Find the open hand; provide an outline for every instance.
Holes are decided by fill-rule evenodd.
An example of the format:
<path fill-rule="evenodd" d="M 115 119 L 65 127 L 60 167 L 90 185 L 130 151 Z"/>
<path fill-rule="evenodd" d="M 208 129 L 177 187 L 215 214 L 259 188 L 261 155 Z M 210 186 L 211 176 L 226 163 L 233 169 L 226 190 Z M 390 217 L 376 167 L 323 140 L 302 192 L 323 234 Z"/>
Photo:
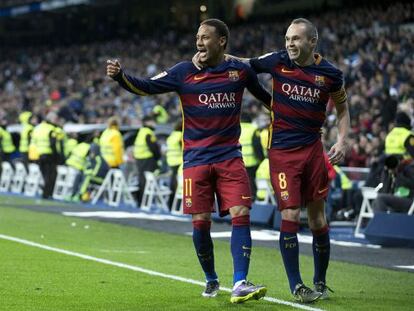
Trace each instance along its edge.
<path fill-rule="evenodd" d="M 331 148 L 328 153 L 329 160 L 332 165 L 334 165 L 338 164 L 345 159 L 345 156 L 348 149 L 348 144 L 345 142 L 336 142 Z"/>

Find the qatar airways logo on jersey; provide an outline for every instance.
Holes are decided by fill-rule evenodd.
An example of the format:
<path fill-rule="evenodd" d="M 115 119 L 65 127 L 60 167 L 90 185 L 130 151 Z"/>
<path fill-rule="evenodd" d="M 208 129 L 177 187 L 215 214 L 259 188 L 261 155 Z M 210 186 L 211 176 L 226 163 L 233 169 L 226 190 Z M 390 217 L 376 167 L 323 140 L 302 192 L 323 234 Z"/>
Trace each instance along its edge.
<path fill-rule="evenodd" d="M 320 89 L 308 87 L 304 86 L 292 85 L 288 83 L 283 83 L 282 86 L 282 92 L 289 96 L 289 99 L 299 101 L 306 102 L 315 103 L 319 102 L 320 94 Z"/>
<path fill-rule="evenodd" d="M 229 108 L 235 108 L 236 106 L 236 93 L 232 92 L 228 93 L 222 93 L 200 94 L 199 97 L 199 102 L 200 102 L 205 105 L 208 105 L 208 108 L 212 109 Z"/>

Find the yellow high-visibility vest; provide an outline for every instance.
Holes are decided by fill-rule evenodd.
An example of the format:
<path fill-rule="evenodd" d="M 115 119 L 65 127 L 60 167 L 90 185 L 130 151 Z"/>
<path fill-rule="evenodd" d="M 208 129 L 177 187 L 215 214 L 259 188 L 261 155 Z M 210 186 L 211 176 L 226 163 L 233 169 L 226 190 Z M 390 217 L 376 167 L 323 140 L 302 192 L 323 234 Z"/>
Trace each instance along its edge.
<path fill-rule="evenodd" d="M 272 188 L 270 181 L 270 175 L 269 160 L 270 159 L 266 158 L 260 163 L 257 170 L 256 171 L 256 179 L 263 179 L 267 180 L 270 188 L 271 190 Z M 266 190 L 264 189 L 258 189 L 256 193 L 256 197 L 260 200 L 263 200 L 266 196 Z"/>
<path fill-rule="evenodd" d="M 53 151 L 51 146 L 50 137 L 55 137 L 55 131 L 54 133 L 55 127 L 51 124 L 50 124 L 45 121 L 42 122 L 33 129 L 31 143 L 35 146 L 37 154 L 40 156 L 43 155 L 52 154 Z"/>
<path fill-rule="evenodd" d="M 0 127 L 0 133 L 1 141 L 2 143 L 1 148 L 4 153 L 11 153 L 15 151 L 15 147 L 13 143 L 12 137 L 10 133 L 2 127 Z"/>
<path fill-rule="evenodd" d="M 123 163 L 123 156 L 124 150 L 123 145 L 122 136 L 119 130 L 115 127 L 112 127 L 105 130 L 100 137 L 99 144 L 101 148 L 101 154 L 102 156 L 110 167 L 117 167 Z"/>
<path fill-rule="evenodd" d="M 54 132 L 55 130 L 56 144 L 56 149 L 58 153 L 64 155 L 64 150 L 67 138 L 66 134 L 63 129 L 59 126 L 55 126 Z"/>
<path fill-rule="evenodd" d="M 173 131 L 169 136 L 166 141 L 167 149 L 166 154 L 166 158 L 168 166 L 172 167 L 173 166 L 177 166 L 181 164 L 183 160 L 183 155 L 181 143 L 182 139 L 182 132 L 180 131 Z"/>
<path fill-rule="evenodd" d="M 352 182 L 347 176 L 340 168 L 339 166 L 335 165 L 334 166 L 335 171 L 339 174 L 341 183 L 341 189 L 343 190 L 347 190 L 352 189 Z"/>
<path fill-rule="evenodd" d="M 403 156 L 405 158 L 410 158 L 410 156 L 407 151 L 404 145 L 405 142 L 409 136 L 414 134 L 414 133 L 407 129 L 403 127 L 394 127 L 387 135 L 385 141 L 385 153 L 388 154 L 394 154 Z"/>
<path fill-rule="evenodd" d="M 164 107 L 160 105 L 156 105 L 153 109 L 153 113 L 157 115 L 155 120 L 157 124 L 163 124 L 167 123 L 169 118 L 168 113 Z"/>
<path fill-rule="evenodd" d="M 268 149 L 269 133 L 269 128 L 263 128 L 260 133 L 260 138 L 261 144 L 263 151 L 263 152 L 266 157 L 268 153 Z"/>
<path fill-rule="evenodd" d="M 20 134 L 19 151 L 19 152 L 24 153 L 28 152 L 29 148 L 29 143 L 30 139 L 29 135 L 32 130 L 33 130 L 34 126 L 28 123 L 27 124 L 23 124 L 22 129 Z"/>
<path fill-rule="evenodd" d="M 156 137 L 152 129 L 151 129 L 147 127 L 143 127 L 138 131 L 134 144 L 134 150 L 133 154 L 135 159 L 148 159 L 154 156 L 154 155 L 147 145 L 146 138 L 149 134 L 151 137 L 151 141 L 154 142 L 156 141 Z"/>
<path fill-rule="evenodd" d="M 81 171 L 85 168 L 87 160 L 87 155 L 89 151 L 90 147 L 90 144 L 83 142 L 75 146 L 70 154 L 69 158 L 66 161 L 66 165 L 73 167 L 80 171 Z"/>
<path fill-rule="evenodd" d="M 253 124 L 245 122 L 240 122 L 241 128 L 240 143 L 242 147 L 242 152 L 243 160 L 245 164 L 246 167 L 251 167 L 256 166 L 259 162 L 259 161 L 256 156 L 254 150 L 252 143 L 253 143 L 253 138 L 257 133 L 257 127 Z"/>
<path fill-rule="evenodd" d="M 68 138 L 70 139 L 67 139 L 65 144 L 64 147 L 64 154 L 66 158 L 70 155 L 71 152 L 78 144 L 77 140 L 73 138 Z"/>

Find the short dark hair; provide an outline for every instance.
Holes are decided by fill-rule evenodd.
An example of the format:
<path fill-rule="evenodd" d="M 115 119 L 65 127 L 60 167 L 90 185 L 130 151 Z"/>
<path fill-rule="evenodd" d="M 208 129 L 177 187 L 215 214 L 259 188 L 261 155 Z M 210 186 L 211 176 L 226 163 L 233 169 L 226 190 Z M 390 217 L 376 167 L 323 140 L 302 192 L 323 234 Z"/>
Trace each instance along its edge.
<path fill-rule="evenodd" d="M 221 20 L 212 18 L 213 19 L 207 19 L 201 22 L 200 25 L 206 25 L 214 27 L 216 32 L 219 36 L 220 37 L 224 37 L 226 38 L 226 42 L 224 46 L 224 50 L 226 48 L 229 40 L 230 34 L 230 32 L 228 26 L 222 21 Z"/>
<path fill-rule="evenodd" d="M 304 24 L 306 27 L 306 31 L 309 39 L 310 38 L 314 38 L 318 39 L 318 32 L 316 26 L 311 22 L 307 19 L 303 18 L 298 18 L 293 20 L 292 20 L 291 24 Z"/>

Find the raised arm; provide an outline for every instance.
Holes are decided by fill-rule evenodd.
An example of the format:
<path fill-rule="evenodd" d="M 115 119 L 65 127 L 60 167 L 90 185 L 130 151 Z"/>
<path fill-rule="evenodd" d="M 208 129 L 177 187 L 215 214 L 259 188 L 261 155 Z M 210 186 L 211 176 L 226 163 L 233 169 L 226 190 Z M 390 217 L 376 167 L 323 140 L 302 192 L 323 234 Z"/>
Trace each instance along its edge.
<path fill-rule="evenodd" d="M 117 60 L 107 60 L 107 75 L 116 81 L 125 89 L 132 93 L 142 96 L 165 93 L 175 91 L 177 90 L 179 84 L 175 72 L 174 67 L 167 71 L 165 71 L 151 78 L 140 78 L 131 76 L 126 74 L 122 69 L 120 62 Z"/>

